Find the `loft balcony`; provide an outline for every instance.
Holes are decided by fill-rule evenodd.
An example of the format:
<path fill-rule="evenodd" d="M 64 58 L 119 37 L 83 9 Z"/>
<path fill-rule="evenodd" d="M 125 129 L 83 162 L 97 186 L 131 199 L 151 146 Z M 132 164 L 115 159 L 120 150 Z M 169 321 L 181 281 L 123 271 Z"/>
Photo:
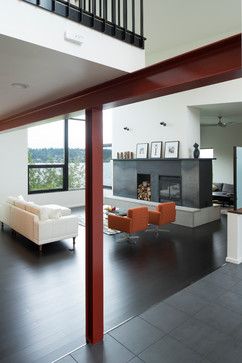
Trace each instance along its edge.
<path fill-rule="evenodd" d="M 143 49 L 145 44 L 144 29 L 143 25 L 144 21 L 143 6 L 143 0 L 61 0 L 21 0 L 76 22 L 100 32 L 137 47 Z"/>

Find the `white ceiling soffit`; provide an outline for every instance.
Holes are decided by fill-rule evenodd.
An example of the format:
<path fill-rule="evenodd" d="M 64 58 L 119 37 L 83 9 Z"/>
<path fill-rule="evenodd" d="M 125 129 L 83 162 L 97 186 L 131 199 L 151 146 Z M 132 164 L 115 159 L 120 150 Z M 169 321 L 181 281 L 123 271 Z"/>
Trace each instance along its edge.
<path fill-rule="evenodd" d="M 200 111 L 200 113 L 201 117 L 205 117 L 216 116 L 221 115 L 225 117 L 230 117 L 237 116 L 242 117 L 242 102 L 235 102 L 237 103 L 232 103 L 214 104 L 206 105 L 196 106 Z"/>
<path fill-rule="evenodd" d="M 200 111 L 200 120 L 201 124 L 214 124 L 218 122 L 218 116 L 222 116 L 222 121 L 226 123 L 226 122 L 241 123 L 242 121 L 242 103 L 238 102 L 236 103 L 230 103 L 216 104 L 206 105 L 196 106 L 195 108 L 199 109 Z"/>
<path fill-rule="evenodd" d="M 241 0 L 205 0 L 201 1 L 195 0 L 145 0 L 145 34 L 147 38 L 146 45 L 146 49 L 147 53 L 159 52 L 179 48 L 186 44 L 191 46 L 201 43 L 207 44 L 216 40 L 224 38 L 237 33 L 241 32 Z"/>
<path fill-rule="evenodd" d="M 125 74 L 125 72 L 95 63 L 31 44 L 8 37 L 0 36 L 0 117 L 2 118 L 24 110 L 53 100 L 102 83 Z M 22 83 L 30 86 L 25 89 L 17 88 L 10 85 L 14 83 Z"/>

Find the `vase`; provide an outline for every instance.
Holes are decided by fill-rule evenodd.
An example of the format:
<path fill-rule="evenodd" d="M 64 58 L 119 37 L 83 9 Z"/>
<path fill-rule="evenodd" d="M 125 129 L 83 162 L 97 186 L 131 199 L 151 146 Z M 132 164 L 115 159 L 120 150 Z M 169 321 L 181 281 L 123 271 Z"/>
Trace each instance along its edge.
<path fill-rule="evenodd" d="M 196 143 L 192 146 L 194 146 L 194 149 L 193 154 L 194 158 L 199 158 L 200 152 L 198 148 L 200 146 Z"/>

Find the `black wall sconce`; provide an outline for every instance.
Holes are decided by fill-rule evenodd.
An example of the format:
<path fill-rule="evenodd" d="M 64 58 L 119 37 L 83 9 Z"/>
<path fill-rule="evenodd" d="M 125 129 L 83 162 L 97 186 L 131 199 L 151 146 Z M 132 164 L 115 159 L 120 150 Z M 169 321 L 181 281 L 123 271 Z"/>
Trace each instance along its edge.
<path fill-rule="evenodd" d="M 164 122 L 160 122 L 160 125 L 164 126 L 164 127 L 168 125 Z"/>
<path fill-rule="evenodd" d="M 125 131 L 130 131 L 130 130 L 127 126 L 123 128 Z"/>

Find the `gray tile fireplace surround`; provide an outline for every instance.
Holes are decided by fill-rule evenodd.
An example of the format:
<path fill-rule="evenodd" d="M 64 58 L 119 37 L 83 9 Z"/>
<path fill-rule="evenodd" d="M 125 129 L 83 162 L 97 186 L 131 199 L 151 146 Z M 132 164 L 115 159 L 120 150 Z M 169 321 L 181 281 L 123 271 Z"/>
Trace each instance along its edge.
<path fill-rule="evenodd" d="M 212 159 L 162 159 L 157 160 L 149 159 L 135 159 L 131 160 L 113 160 L 113 195 L 105 198 L 104 203 L 116 206 L 124 210 L 144 205 L 153 210 L 159 202 L 165 201 L 160 198 L 160 181 L 161 177 L 174 177 L 180 180 L 180 200 L 174 200 L 176 203 L 176 224 L 192 228 L 220 219 L 220 207 L 212 205 Z M 137 184 L 140 183 L 140 175 L 144 174 L 145 178 L 148 176 L 151 186 L 151 201 L 137 200 Z"/>
<path fill-rule="evenodd" d="M 197 208 L 207 208 L 212 206 L 212 159 L 134 159 L 132 160 L 113 160 L 113 195 L 115 196 L 127 198 L 137 199 L 137 180 L 140 179 L 140 175 L 148 176 L 151 184 L 151 201 L 156 202 L 161 202 L 168 201 L 161 196 L 160 179 L 170 177 L 172 179 L 176 178 L 180 180 L 178 188 L 180 191 L 180 196 L 177 200 L 173 200 L 176 204 L 184 207 Z"/>

